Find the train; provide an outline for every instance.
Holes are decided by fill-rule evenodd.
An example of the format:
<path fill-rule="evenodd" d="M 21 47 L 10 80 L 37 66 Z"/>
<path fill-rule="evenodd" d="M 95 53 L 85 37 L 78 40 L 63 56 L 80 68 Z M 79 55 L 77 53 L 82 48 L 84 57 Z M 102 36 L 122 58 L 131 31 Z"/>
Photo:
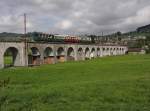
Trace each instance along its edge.
<path fill-rule="evenodd" d="M 82 43 L 86 44 L 84 43 L 88 44 L 93 43 L 93 39 L 89 36 L 74 36 L 66 35 L 52 34 L 48 34 L 40 32 L 31 32 L 26 35 L 30 38 L 30 41 L 35 42 L 45 42 L 60 43 Z"/>

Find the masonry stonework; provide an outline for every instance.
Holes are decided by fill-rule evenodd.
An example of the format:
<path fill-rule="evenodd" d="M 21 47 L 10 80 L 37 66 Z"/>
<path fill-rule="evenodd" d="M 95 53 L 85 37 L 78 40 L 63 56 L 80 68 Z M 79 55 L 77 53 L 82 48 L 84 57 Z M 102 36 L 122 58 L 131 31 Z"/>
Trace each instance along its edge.
<path fill-rule="evenodd" d="M 94 58 L 106 56 L 110 56 L 123 55 L 127 52 L 128 48 L 125 46 L 111 46 L 93 45 L 89 45 L 71 44 L 57 44 L 39 43 L 28 43 L 27 46 L 27 55 L 25 52 L 25 43 L 23 42 L 0 42 L 0 68 L 3 68 L 4 66 L 4 53 L 5 53 L 7 49 L 9 49 L 13 52 L 14 66 L 26 66 L 33 65 L 50 64 L 54 64 L 58 62 L 63 62 L 72 60 L 76 61 Z"/>

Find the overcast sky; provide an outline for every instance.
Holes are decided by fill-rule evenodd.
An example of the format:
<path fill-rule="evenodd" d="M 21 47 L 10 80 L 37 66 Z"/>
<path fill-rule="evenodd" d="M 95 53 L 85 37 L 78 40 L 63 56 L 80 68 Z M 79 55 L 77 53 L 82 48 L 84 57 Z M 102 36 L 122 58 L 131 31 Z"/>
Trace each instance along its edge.
<path fill-rule="evenodd" d="M 150 0 L 0 0 L 0 32 L 16 32 L 23 33 L 23 13 L 27 13 L 27 30 L 28 32 L 35 31 L 45 32 L 49 33 L 70 34 L 101 34 L 103 31 L 105 34 L 113 32 L 120 31 L 124 32 L 136 29 L 139 26 L 150 24 Z"/>

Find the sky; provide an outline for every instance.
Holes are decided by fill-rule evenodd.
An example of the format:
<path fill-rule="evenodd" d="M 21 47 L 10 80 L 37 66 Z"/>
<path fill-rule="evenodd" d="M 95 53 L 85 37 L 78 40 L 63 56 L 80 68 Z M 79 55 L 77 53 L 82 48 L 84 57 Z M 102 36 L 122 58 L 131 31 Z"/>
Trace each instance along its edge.
<path fill-rule="evenodd" d="M 150 0 L 0 0 L 0 32 L 11 32 L 24 33 L 24 25 L 23 14 L 26 13 L 27 15 L 27 31 L 29 32 L 36 31 L 48 33 L 61 34 L 96 34 L 98 35 L 102 33 L 107 34 L 119 31 L 126 32 L 136 30 L 137 27 L 145 25 L 150 24 Z"/>

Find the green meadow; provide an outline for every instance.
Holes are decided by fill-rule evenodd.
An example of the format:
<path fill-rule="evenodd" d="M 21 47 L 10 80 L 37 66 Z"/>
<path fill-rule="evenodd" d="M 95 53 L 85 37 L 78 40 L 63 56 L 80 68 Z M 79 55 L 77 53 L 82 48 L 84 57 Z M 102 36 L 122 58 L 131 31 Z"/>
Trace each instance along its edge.
<path fill-rule="evenodd" d="M 11 56 L 5 56 L 4 59 L 4 64 L 7 65 L 12 65 L 13 59 Z"/>
<path fill-rule="evenodd" d="M 127 55 L 125 56 L 107 57 L 90 60 L 85 61 L 61 63 L 53 65 L 43 65 L 39 67 L 23 67 L 3 69 L 0 70 L 0 79 L 1 83 L 0 88 L 0 111 L 150 111 L 150 55 Z M 9 80 L 4 87 L 2 81 L 9 78 Z"/>

